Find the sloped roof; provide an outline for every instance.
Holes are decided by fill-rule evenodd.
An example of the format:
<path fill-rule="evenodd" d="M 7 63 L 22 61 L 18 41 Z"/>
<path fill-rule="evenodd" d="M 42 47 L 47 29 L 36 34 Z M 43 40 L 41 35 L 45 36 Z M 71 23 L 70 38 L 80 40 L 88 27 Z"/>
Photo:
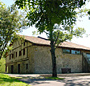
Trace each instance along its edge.
<path fill-rule="evenodd" d="M 24 34 L 24 39 L 32 43 L 41 45 L 45 45 L 49 46 L 50 45 L 50 41 L 45 39 L 31 36 L 25 36 Z M 90 48 L 82 45 L 77 44 L 70 42 L 64 41 L 66 42 L 64 42 L 58 46 L 61 47 L 72 48 L 79 49 L 90 50 Z M 21 36 L 21 35 L 20 34 L 20 36 Z"/>

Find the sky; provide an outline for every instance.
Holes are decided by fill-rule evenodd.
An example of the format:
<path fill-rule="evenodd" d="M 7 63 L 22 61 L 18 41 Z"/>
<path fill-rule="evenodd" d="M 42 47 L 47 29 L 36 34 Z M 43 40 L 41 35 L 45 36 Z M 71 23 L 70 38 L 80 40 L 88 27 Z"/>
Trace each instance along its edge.
<path fill-rule="evenodd" d="M 84 16 L 86 17 L 78 18 L 82 21 L 77 21 L 76 23 L 76 27 L 81 27 L 85 29 L 86 30 L 86 34 L 90 34 L 90 25 L 90 21 L 88 16 Z M 88 37 L 85 35 L 84 34 L 83 38 L 78 38 L 74 37 L 71 41 L 71 42 L 82 45 L 89 47 L 90 47 L 90 35 Z M 45 37 L 46 39 L 46 37 L 45 33 L 44 33 L 40 35 L 33 35 L 32 32 L 32 31 L 36 31 L 36 29 L 33 25 L 33 27 L 29 27 L 28 29 L 22 30 L 24 31 L 19 34 L 24 35 L 33 36 L 38 36 Z M 4 3 L 8 6 L 9 6 L 13 4 L 15 0 L 0 0 L 1 1 Z M 90 9 L 90 3 L 86 3 L 86 8 Z"/>

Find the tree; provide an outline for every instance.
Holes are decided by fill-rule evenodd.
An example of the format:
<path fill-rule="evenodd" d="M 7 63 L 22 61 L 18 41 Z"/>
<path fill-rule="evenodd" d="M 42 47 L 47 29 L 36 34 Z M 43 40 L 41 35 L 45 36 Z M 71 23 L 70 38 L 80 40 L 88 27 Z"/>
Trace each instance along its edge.
<path fill-rule="evenodd" d="M 22 28 L 25 24 L 25 19 L 19 12 L 15 6 L 16 5 L 11 5 L 13 6 L 6 8 L 8 7 L 4 6 L 6 5 L 1 2 L 0 3 L 0 60 L 3 54 L 5 54 L 7 48 L 6 47 L 8 46 L 8 42 L 9 44 L 12 40 L 13 38 L 13 40 L 17 38 L 18 36 L 15 34 L 21 30 L 21 26 Z"/>
<path fill-rule="evenodd" d="M 52 75 L 53 77 L 57 77 L 56 61 L 55 50 L 58 45 L 64 41 L 66 41 L 68 39 L 72 39 L 73 36 L 81 36 L 84 31 L 84 29 L 80 28 L 74 29 L 76 28 L 73 28 L 74 23 L 75 25 L 76 18 L 76 14 L 77 14 L 75 10 L 76 8 L 80 8 L 84 3 L 85 5 L 85 0 L 72 0 L 74 1 L 70 0 L 16 0 L 16 5 L 18 5 L 20 9 L 21 8 L 27 11 L 27 15 L 26 17 L 31 21 L 27 24 L 31 26 L 35 24 L 35 26 L 38 30 L 41 33 L 45 32 L 47 34 L 50 41 L 51 48 L 50 52 L 51 50 L 52 62 Z"/>

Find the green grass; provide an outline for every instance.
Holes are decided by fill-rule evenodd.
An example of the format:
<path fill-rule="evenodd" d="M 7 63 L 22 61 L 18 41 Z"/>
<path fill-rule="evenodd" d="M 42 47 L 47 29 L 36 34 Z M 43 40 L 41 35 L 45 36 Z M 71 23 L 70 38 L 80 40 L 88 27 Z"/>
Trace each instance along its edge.
<path fill-rule="evenodd" d="M 57 80 L 63 80 L 65 78 L 53 77 L 45 77 L 46 79 Z"/>
<path fill-rule="evenodd" d="M 1 58 L 0 61 L 0 73 L 4 73 L 5 71 L 5 58 Z"/>
<path fill-rule="evenodd" d="M 23 82 L 16 79 L 12 77 L 7 76 L 9 75 L 3 74 L 0 73 L 0 86 L 32 86 L 30 85 L 29 85 Z"/>

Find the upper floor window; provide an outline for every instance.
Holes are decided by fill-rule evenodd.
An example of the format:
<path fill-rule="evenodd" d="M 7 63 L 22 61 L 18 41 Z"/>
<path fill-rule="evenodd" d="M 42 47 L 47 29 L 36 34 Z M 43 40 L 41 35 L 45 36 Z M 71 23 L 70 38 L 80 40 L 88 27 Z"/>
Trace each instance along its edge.
<path fill-rule="evenodd" d="M 71 54 L 80 54 L 80 51 L 76 50 L 71 50 Z"/>
<path fill-rule="evenodd" d="M 9 61 L 11 58 L 11 53 L 9 56 Z"/>
<path fill-rule="evenodd" d="M 70 54 L 78 54 L 78 55 L 82 53 L 78 50 L 66 49 L 62 49 L 63 53 Z"/>
<path fill-rule="evenodd" d="M 25 41 L 23 45 L 25 46 Z"/>
<path fill-rule="evenodd" d="M 87 55 L 87 58 L 90 58 L 90 53 L 85 54 Z"/>
<path fill-rule="evenodd" d="M 71 54 L 70 53 L 70 49 L 63 49 L 63 53 Z"/>
<path fill-rule="evenodd" d="M 19 56 L 21 56 L 21 51 L 19 51 Z"/>
<path fill-rule="evenodd" d="M 12 58 L 14 58 L 14 54 L 12 54 Z"/>
<path fill-rule="evenodd" d="M 25 47 L 23 50 L 23 55 L 25 55 Z"/>
<path fill-rule="evenodd" d="M 16 53 L 16 58 L 17 56 L 17 51 Z"/>

